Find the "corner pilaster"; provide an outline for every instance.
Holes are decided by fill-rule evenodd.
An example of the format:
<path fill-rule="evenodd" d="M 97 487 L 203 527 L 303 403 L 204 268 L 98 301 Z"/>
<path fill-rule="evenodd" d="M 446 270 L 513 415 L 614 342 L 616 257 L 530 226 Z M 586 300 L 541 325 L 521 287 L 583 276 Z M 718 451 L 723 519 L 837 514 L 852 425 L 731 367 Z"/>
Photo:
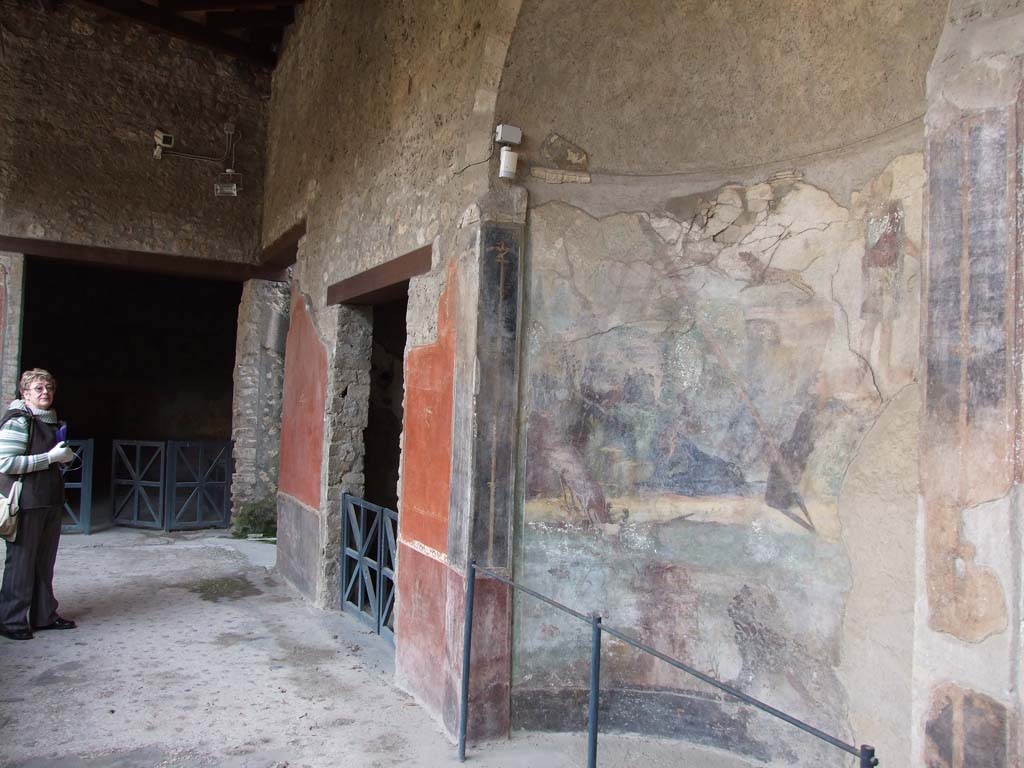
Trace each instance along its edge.
<path fill-rule="evenodd" d="M 928 79 L 927 146 L 926 263 L 922 333 L 925 393 L 922 421 L 915 627 L 913 764 L 933 768 L 965 768 L 976 765 L 1017 768 L 1022 765 L 1022 636 L 1021 449 L 1020 445 L 1022 321 L 1021 296 L 1022 145 L 1021 134 L 1024 57 L 1024 8 L 1002 0 L 954 0 Z"/>

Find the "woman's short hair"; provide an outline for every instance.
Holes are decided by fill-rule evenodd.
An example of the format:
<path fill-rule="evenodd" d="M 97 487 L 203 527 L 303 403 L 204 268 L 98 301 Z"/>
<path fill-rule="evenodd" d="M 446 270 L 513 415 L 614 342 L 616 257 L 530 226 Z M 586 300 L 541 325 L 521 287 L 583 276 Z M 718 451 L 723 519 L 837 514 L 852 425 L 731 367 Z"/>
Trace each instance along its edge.
<path fill-rule="evenodd" d="M 22 373 L 19 382 L 19 390 L 22 394 L 29 389 L 35 382 L 39 381 L 48 382 L 56 389 L 56 381 L 51 373 L 43 369 L 33 368 Z"/>

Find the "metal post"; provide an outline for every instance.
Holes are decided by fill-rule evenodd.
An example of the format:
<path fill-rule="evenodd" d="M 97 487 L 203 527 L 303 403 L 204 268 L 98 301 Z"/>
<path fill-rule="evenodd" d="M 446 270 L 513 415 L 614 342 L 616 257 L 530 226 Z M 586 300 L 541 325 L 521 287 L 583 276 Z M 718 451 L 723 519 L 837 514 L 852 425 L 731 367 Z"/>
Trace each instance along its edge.
<path fill-rule="evenodd" d="M 458 760 L 463 763 L 465 759 L 468 712 L 470 663 L 475 575 L 475 560 L 470 559 L 467 564 L 466 575 L 465 615 L 464 620 L 462 671 L 460 702 L 460 711 L 458 741 Z"/>
<path fill-rule="evenodd" d="M 875 756 L 875 748 L 868 745 L 862 745 L 860 748 L 860 759 L 859 768 L 873 768 L 879 765 L 879 760 Z"/>
<path fill-rule="evenodd" d="M 600 676 L 601 638 L 601 617 L 595 613 L 591 618 L 592 634 L 588 724 L 588 753 L 587 768 L 597 768 L 597 749 L 599 714 Z"/>

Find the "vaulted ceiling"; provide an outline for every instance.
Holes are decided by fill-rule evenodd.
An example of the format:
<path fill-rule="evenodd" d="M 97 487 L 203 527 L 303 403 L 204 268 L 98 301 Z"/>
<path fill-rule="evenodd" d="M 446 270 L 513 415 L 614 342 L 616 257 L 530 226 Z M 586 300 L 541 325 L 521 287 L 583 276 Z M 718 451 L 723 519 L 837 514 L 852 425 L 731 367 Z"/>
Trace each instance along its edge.
<path fill-rule="evenodd" d="M 77 0 L 79 3 L 132 19 L 154 29 L 271 67 L 275 65 L 284 30 L 294 19 L 296 5 L 302 4 L 302 0 Z"/>

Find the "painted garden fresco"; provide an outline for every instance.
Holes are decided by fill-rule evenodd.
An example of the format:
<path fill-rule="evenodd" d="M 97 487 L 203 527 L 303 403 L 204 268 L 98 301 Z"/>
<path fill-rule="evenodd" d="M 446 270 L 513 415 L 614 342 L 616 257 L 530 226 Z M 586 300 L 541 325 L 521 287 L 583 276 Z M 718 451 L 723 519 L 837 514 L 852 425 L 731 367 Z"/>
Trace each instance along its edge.
<path fill-rule="evenodd" d="M 844 599 L 849 584 L 838 512 L 845 474 L 862 440 L 890 399 L 916 378 L 923 166 L 919 155 L 899 158 L 844 206 L 796 174 L 781 174 L 752 185 L 731 184 L 667 200 L 659 209 L 598 218 L 560 201 L 531 210 L 525 368 L 523 541 L 517 567 L 529 583 L 543 586 L 664 650 L 757 694 L 771 689 L 775 703 L 842 729 L 846 702 L 833 670 Z M 586 648 L 578 629 L 539 607 L 520 605 L 515 696 L 536 706 L 559 690 L 585 685 Z M 704 700 L 711 695 L 652 661 L 622 649 L 612 650 L 606 676 L 610 688 L 650 691 L 644 707 L 677 707 L 676 694 Z M 766 758 L 762 726 L 711 697 L 725 721 L 719 740 Z"/>

